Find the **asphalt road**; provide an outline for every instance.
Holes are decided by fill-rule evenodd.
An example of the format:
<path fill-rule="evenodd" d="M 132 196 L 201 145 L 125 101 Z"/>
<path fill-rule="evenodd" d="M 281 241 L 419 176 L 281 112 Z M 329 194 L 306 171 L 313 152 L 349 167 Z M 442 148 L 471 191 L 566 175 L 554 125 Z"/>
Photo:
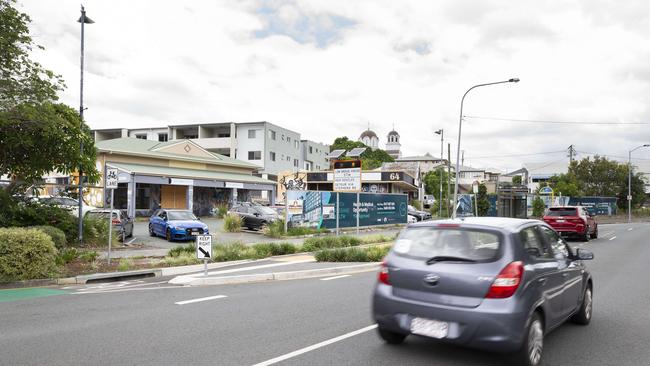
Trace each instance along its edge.
<path fill-rule="evenodd" d="M 66 290 L 62 294 L 0 302 L 0 365 L 181 365 L 268 365 L 275 359 L 282 365 L 502 365 L 507 359 L 499 355 L 440 344 L 427 339 L 410 336 L 402 346 L 387 346 L 376 335 L 370 315 L 370 297 L 376 274 L 366 273 L 328 280 L 314 279 L 240 285 L 191 288 L 172 286 L 159 279 L 80 287 Z M 601 237 L 586 244 L 576 243 L 592 250 L 597 258 L 589 264 L 594 277 L 594 318 L 588 327 L 567 324 L 547 335 L 543 365 L 650 365 L 650 312 L 646 309 L 650 303 L 650 224 L 601 225 Z"/>

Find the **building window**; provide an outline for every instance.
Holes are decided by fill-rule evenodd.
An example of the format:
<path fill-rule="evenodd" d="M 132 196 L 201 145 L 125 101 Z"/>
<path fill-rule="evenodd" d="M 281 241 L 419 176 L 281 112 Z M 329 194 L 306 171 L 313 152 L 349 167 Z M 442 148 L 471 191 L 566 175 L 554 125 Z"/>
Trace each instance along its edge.
<path fill-rule="evenodd" d="M 146 134 L 137 134 L 136 133 L 135 138 L 140 139 L 142 139 L 146 140 L 147 136 Z"/>
<path fill-rule="evenodd" d="M 299 144 L 298 140 L 296 140 L 294 141 L 295 149 L 299 149 Z"/>
<path fill-rule="evenodd" d="M 286 140 L 285 139 L 285 135 L 283 133 L 281 137 L 282 141 Z"/>
<path fill-rule="evenodd" d="M 166 133 L 159 133 L 158 136 L 158 141 L 160 142 L 164 142 L 168 141 L 168 134 Z"/>
<path fill-rule="evenodd" d="M 291 142 L 291 139 L 288 135 L 286 140 L 288 144 L 289 143 Z"/>
<path fill-rule="evenodd" d="M 292 161 L 291 160 L 291 157 L 289 156 L 286 157 L 288 162 Z"/>
<path fill-rule="evenodd" d="M 269 138 L 272 140 L 276 140 L 276 132 L 272 130 L 269 130 Z"/>
<path fill-rule="evenodd" d="M 312 154 L 313 152 L 313 147 L 311 146 L 309 146 L 309 153 Z"/>
<path fill-rule="evenodd" d="M 294 167 L 299 167 L 299 163 L 298 159 L 294 159 Z"/>
<path fill-rule="evenodd" d="M 253 129 L 249 129 L 248 132 L 248 138 L 251 139 L 255 139 L 256 137 L 256 130 Z"/>
<path fill-rule="evenodd" d="M 248 154 L 248 160 L 261 160 L 261 151 L 249 151 Z"/>
<path fill-rule="evenodd" d="M 270 152 L 270 160 L 272 161 L 276 161 L 276 156 L 275 152 Z"/>
<path fill-rule="evenodd" d="M 186 139 L 197 139 L 198 137 L 198 135 L 196 134 L 188 134 L 183 137 Z"/>
<path fill-rule="evenodd" d="M 308 161 L 305 161 L 304 164 L 304 169 L 310 171 L 312 170 L 312 163 Z"/>
<path fill-rule="evenodd" d="M 321 170 L 319 165 L 316 165 L 316 170 L 319 171 Z"/>

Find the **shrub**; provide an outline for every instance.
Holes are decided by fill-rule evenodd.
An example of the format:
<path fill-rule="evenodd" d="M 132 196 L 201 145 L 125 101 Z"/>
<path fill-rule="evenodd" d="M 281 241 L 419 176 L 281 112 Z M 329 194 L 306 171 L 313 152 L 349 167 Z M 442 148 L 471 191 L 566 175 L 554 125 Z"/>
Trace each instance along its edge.
<path fill-rule="evenodd" d="M 80 253 L 79 252 L 76 248 L 66 248 L 59 252 L 59 253 L 57 257 L 56 258 L 56 263 L 59 265 L 64 265 L 71 262 L 75 260 L 79 257 Z"/>
<path fill-rule="evenodd" d="M 123 258 L 121 259 L 120 260 L 117 269 L 119 271 L 127 271 L 135 267 L 134 261 L 132 259 L 128 258 Z"/>
<path fill-rule="evenodd" d="M 395 236 L 388 236 L 381 234 L 377 234 L 375 235 L 371 235 L 365 236 L 361 238 L 360 239 L 363 244 L 368 244 L 381 243 L 390 242 L 394 240 L 395 240 Z"/>
<path fill-rule="evenodd" d="M 164 258 L 162 262 L 163 263 L 168 266 L 180 266 L 198 264 L 201 262 L 193 253 L 189 254 L 185 252 L 181 252 L 181 253 L 175 256 L 169 256 Z"/>
<path fill-rule="evenodd" d="M 217 218 L 223 219 L 227 214 L 228 212 L 228 206 L 226 205 L 220 205 L 216 206 L 217 210 L 216 212 Z"/>
<path fill-rule="evenodd" d="M 252 246 L 253 251 L 255 252 L 256 258 L 265 258 L 271 256 L 279 255 L 292 254 L 297 252 L 297 247 L 290 243 L 282 242 L 284 243 L 266 243 L 256 244 Z"/>
<path fill-rule="evenodd" d="M 72 243 L 76 242 L 78 233 L 78 220 L 66 210 L 55 206 L 43 204 L 27 200 L 23 201 L 16 199 L 5 189 L 0 189 L 0 227 L 20 227 L 39 226 L 44 225 L 56 227 L 64 232 L 68 243 Z"/>
<path fill-rule="evenodd" d="M 303 251 L 309 252 L 318 250 L 323 249 L 348 247 L 353 246 L 357 246 L 361 244 L 361 240 L 359 238 L 348 236 L 325 236 L 323 237 L 315 237 L 306 239 L 303 244 Z"/>
<path fill-rule="evenodd" d="M 242 224 L 242 220 L 240 216 L 235 214 L 229 214 L 224 217 L 224 227 L 225 231 L 230 232 L 239 232 L 241 229 Z"/>
<path fill-rule="evenodd" d="M 293 227 L 288 229 L 287 235 L 290 236 L 298 236 L 315 234 L 320 233 L 325 233 L 329 232 L 329 230 L 325 228 L 321 228 L 317 229 L 318 228 L 302 227 Z"/>
<path fill-rule="evenodd" d="M 189 243 L 189 244 L 177 246 L 169 250 L 168 255 L 170 257 L 178 257 L 185 254 L 194 255 L 196 251 L 196 247 L 194 243 Z"/>
<path fill-rule="evenodd" d="M 256 253 L 254 249 L 245 245 L 241 243 L 231 243 L 233 244 L 217 245 L 213 245 L 213 261 L 229 261 L 247 259 L 256 258 Z"/>
<path fill-rule="evenodd" d="M 283 219 L 279 219 L 267 225 L 264 229 L 263 234 L 275 238 L 279 238 L 285 235 L 284 230 L 284 221 Z"/>
<path fill-rule="evenodd" d="M 315 255 L 315 259 L 320 262 L 376 262 L 381 261 L 384 256 L 389 252 L 390 248 L 389 246 L 363 248 L 338 248 L 318 251 Z"/>
<path fill-rule="evenodd" d="M 58 252 L 51 238 L 42 231 L 33 229 L 13 228 L 0 229 L 0 281 L 10 281 L 36 279 L 51 277 L 59 271 L 56 262 L 56 257 Z"/>
<path fill-rule="evenodd" d="M 46 225 L 42 225 L 38 226 L 33 226 L 29 228 L 31 228 L 39 230 L 50 236 L 56 247 L 60 251 L 66 247 L 67 242 L 65 234 L 63 231 L 55 227 Z"/>
<path fill-rule="evenodd" d="M 533 211 L 532 214 L 533 217 L 542 217 L 544 214 L 545 205 L 543 200 L 538 196 L 536 196 L 532 204 Z"/>
<path fill-rule="evenodd" d="M 83 261 L 90 263 L 94 262 L 95 261 L 99 258 L 99 253 L 95 251 L 85 251 L 80 254 L 79 253 L 79 258 Z"/>
<path fill-rule="evenodd" d="M 412 206 L 417 210 L 422 210 L 421 201 L 417 200 L 411 200 L 410 205 Z"/>

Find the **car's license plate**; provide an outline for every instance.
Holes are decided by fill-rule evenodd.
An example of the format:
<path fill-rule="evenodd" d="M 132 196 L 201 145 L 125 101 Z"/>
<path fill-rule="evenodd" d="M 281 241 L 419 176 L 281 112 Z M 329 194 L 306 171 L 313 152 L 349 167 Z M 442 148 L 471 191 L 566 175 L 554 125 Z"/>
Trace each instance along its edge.
<path fill-rule="evenodd" d="M 557 223 L 562 223 L 566 221 L 567 220 L 561 219 L 556 220 Z"/>
<path fill-rule="evenodd" d="M 448 335 L 448 323 L 440 321 L 421 318 L 412 318 L 411 325 L 411 333 L 439 339 L 444 338 Z"/>
<path fill-rule="evenodd" d="M 201 234 L 197 231 L 193 231 L 192 230 L 191 235 L 196 236 L 200 235 Z"/>

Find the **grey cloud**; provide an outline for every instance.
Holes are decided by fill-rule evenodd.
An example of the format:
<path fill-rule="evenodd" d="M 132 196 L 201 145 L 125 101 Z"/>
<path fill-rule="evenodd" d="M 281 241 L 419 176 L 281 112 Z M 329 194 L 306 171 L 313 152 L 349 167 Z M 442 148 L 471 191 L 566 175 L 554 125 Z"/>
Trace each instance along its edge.
<path fill-rule="evenodd" d="M 431 42 L 423 39 L 415 39 L 403 42 L 398 42 L 394 45 L 393 49 L 398 52 L 403 52 L 412 51 L 422 56 L 430 54 L 432 51 L 432 47 Z"/>

